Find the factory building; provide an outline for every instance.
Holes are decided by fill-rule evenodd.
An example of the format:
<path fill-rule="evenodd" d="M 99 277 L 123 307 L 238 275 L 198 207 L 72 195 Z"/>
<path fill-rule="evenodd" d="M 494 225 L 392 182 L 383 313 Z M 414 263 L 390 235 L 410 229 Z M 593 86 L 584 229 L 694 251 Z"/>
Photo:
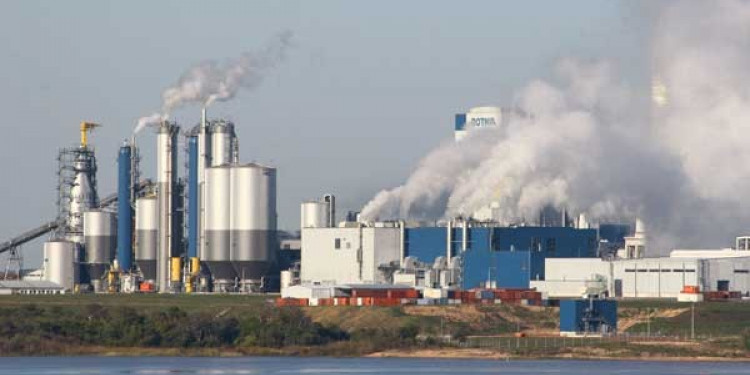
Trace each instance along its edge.
<path fill-rule="evenodd" d="M 467 289 L 478 287 L 528 288 L 531 280 L 545 280 L 545 262 L 546 258 L 596 257 L 598 244 L 596 230 L 565 227 L 504 227 L 468 220 L 450 221 L 442 224 L 424 225 L 402 222 L 384 222 L 368 223 L 345 221 L 335 227 L 325 220 L 310 220 L 311 212 L 322 214 L 328 212 L 325 204 L 311 208 L 313 201 L 302 204 L 301 257 L 301 283 L 347 284 L 360 283 L 406 283 L 415 286 L 433 287 L 437 286 Z"/>
<path fill-rule="evenodd" d="M 530 286 L 545 293 L 551 298 L 565 298 L 604 293 L 612 297 L 633 298 L 678 298 L 686 288 L 696 287 L 701 292 L 718 291 L 722 292 L 737 291 L 744 295 L 750 294 L 750 251 L 728 249 L 718 250 L 675 250 L 667 257 L 662 257 L 631 259 L 601 259 L 597 258 L 583 259 L 546 259 L 546 280 L 532 281 Z"/>

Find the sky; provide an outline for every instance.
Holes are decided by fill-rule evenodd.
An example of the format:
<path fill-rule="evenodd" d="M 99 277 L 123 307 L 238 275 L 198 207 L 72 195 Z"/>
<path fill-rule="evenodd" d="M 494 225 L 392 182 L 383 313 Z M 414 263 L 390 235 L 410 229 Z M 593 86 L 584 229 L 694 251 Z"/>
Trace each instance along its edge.
<path fill-rule="evenodd" d="M 236 122 L 241 160 L 267 163 L 277 168 L 279 229 L 298 230 L 300 201 L 335 193 L 340 216 L 347 210 L 359 210 L 378 190 L 403 183 L 423 155 L 436 146 L 452 139 L 453 115 L 478 105 L 510 105 L 515 91 L 530 79 L 551 77 L 554 64 L 562 58 L 609 59 L 631 82 L 648 82 L 648 10 L 626 1 L 391 1 L 364 2 L 324 1 L 6 1 L 0 16 L 0 100 L 4 136 L 0 137 L 0 153 L 6 162 L 0 164 L 0 241 L 54 218 L 57 150 L 78 143 L 78 124 L 84 120 L 104 124 L 91 137 L 99 162 L 98 184 L 101 197 L 114 191 L 117 148 L 131 133 L 137 119 L 161 108 L 161 91 L 173 84 L 186 69 L 206 59 L 223 60 L 260 47 L 272 36 L 286 29 L 294 32 L 293 45 L 286 60 L 270 72 L 257 88 L 240 93 L 233 101 L 214 104 L 209 110 L 209 118 L 222 117 Z M 148 130 L 139 135 L 144 175 L 155 176 L 154 134 Z M 199 120 L 199 107 L 187 107 L 171 115 L 182 126 L 192 126 Z M 24 247 L 24 259 L 29 267 L 41 259 L 40 242 Z"/>

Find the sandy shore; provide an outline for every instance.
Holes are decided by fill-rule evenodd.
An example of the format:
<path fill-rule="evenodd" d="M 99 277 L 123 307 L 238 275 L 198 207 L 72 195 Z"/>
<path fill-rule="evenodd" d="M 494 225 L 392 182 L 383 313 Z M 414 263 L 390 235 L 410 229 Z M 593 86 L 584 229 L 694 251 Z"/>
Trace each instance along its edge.
<path fill-rule="evenodd" d="M 555 359 L 600 360 L 646 361 L 682 361 L 705 362 L 750 362 L 750 357 L 741 358 L 735 357 L 712 357 L 708 356 L 690 357 L 658 356 L 653 355 L 640 357 L 628 356 L 607 356 L 602 353 L 591 353 L 591 355 L 587 355 L 576 353 L 567 353 L 545 356 L 515 356 L 509 353 L 494 350 L 474 349 L 419 349 L 417 350 L 398 350 L 373 353 L 366 356 L 376 358 L 434 358 L 457 359 L 477 359 L 510 360 Z"/>

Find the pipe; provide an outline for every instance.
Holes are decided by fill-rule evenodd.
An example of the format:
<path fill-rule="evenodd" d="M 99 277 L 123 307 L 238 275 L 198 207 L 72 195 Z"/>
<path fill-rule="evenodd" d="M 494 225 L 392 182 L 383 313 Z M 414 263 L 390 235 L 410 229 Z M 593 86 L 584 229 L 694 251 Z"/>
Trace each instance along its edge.
<path fill-rule="evenodd" d="M 130 271 L 132 267 L 132 231 L 133 221 L 131 177 L 132 149 L 130 145 L 126 143 L 120 148 L 118 156 L 118 200 L 117 217 L 118 221 L 117 238 L 117 261 L 121 269 L 126 272 Z"/>
<path fill-rule="evenodd" d="M 462 250 L 464 253 L 467 249 L 468 245 L 468 224 L 466 220 L 464 220 L 462 224 Z"/>
<path fill-rule="evenodd" d="M 400 219 L 399 223 L 400 237 L 400 242 L 399 246 L 400 252 L 400 264 L 402 268 L 404 267 L 405 253 L 405 221 Z"/>
<path fill-rule="evenodd" d="M 336 227 L 335 208 L 335 196 L 331 194 L 327 194 L 323 197 L 324 203 L 325 201 L 328 205 L 328 227 L 332 228 Z"/>
<path fill-rule="evenodd" d="M 447 224 L 447 230 L 446 251 L 446 257 L 448 260 L 451 259 L 452 253 L 452 242 L 453 238 L 452 231 L 452 220 L 449 220 Z"/>
<path fill-rule="evenodd" d="M 198 201 L 197 205 L 198 209 L 199 222 L 197 227 L 199 240 L 198 241 L 197 256 L 201 259 L 205 258 L 205 247 L 206 242 L 205 233 L 205 226 L 206 222 L 205 213 L 205 203 L 206 199 L 205 182 L 205 171 L 206 167 L 210 166 L 210 151 L 211 153 L 210 135 L 207 123 L 206 107 L 201 110 L 201 121 L 198 136 L 198 160 L 197 164 L 198 192 Z"/>
<path fill-rule="evenodd" d="M 198 161 L 199 157 L 198 152 L 198 139 L 195 135 L 188 138 L 188 224 L 188 240 L 187 257 L 191 259 L 198 257 L 199 235 L 199 214 L 200 210 L 199 203 L 199 190 Z"/>

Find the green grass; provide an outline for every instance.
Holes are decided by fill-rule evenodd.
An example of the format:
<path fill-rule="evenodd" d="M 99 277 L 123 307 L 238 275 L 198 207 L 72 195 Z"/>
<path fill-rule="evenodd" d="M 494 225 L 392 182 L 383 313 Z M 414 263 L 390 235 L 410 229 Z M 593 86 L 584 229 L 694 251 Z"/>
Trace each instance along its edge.
<path fill-rule="evenodd" d="M 735 336 L 750 328 L 750 302 L 703 302 L 695 304 L 695 320 L 696 336 Z M 651 332 L 658 332 L 669 335 L 689 335 L 691 328 L 691 310 L 672 318 L 655 318 L 651 320 Z M 620 305 L 621 308 L 639 309 L 643 310 L 647 308 L 651 310 L 663 308 L 685 308 L 690 309 L 691 305 L 687 303 L 669 303 L 647 304 L 640 300 L 638 304 L 629 303 Z M 646 332 L 648 323 L 642 322 L 631 327 L 627 332 Z"/>
<path fill-rule="evenodd" d="M 154 294 L 72 294 L 68 295 L 22 295 L 0 296 L 0 307 L 10 307 L 33 304 L 43 306 L 78 307 L 82 308 L 94 304 L 111 307 L 120 306 L 126 306 L 146 311 L 161 310 L 171 307 L 178 307 L 187 311 L 218 312 L 227 310 L 234 311 L 250 310 L 258 306 L 273 300 L 275 296 L 222 295 L 194 295 L 180 294 L 176 295 Z"/>

